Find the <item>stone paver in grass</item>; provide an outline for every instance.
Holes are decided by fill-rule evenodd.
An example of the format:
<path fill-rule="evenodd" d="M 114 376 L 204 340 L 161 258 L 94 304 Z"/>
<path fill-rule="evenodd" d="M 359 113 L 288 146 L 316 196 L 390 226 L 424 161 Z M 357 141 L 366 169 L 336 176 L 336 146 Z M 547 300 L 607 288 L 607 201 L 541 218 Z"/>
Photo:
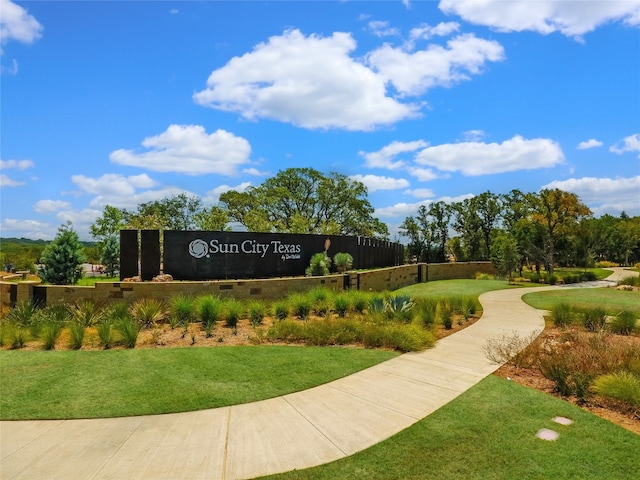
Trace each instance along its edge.
<path fill-rule="evenodd" d="M 563 425 L 570 425 L 574 422 L 570 419 L 565 417 L 557 416 L 552 419 L 554 422 Z"/>
<path fill-rule="evenodd" d="M 550 429 L 545 428 L 541 428 L 536 434 L 536 437 L 547 441 L 554 441 L 558 439 L 559 435 L 558 433 Z"/>

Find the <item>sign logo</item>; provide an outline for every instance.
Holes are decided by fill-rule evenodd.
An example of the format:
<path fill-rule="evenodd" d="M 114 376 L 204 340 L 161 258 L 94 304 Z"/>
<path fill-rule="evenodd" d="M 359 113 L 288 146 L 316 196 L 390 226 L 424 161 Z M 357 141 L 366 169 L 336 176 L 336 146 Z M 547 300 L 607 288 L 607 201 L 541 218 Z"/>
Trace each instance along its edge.
<path fill-rule="evenodd" d="M 190 242 L 189 247 L 189 252 L 192 257 L 199 258 L 208 257 L 209 250 L 209 246 L 205 240 L 197 239 Z"/>

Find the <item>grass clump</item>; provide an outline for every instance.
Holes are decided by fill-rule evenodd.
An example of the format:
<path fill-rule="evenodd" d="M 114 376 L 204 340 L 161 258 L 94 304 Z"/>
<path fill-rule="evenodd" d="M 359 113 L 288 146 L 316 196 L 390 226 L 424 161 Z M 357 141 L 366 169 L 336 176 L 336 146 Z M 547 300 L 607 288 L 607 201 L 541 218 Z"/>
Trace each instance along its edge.
<path fill-rule="evenodd" d="M 196 303 L 193 297 L 185 295 L 176 295 L 170 299 L 169 306 L 169 315 L 176 324 L 184 326 L 192 322 L 196 316 Z"/>
<path fill-rule="evenodd" d="M 73 350 L 78 350 L 82 348 L 86 331 L 86 328 L 84 324 L 76 321 L 72 321 L 69 325 L 69 347 Z"/>
<path fill-rule="evenodd" d="M 588 331 L 595 332 L 603 330 L 605 328 L 607 317 L 606 310 L 600 307 L 593 307 L 595 308 L 585 309 L 582 313 L 583 323 L 585 327 Z"/>
<path fill-rule="evenodd" d="M 290 302 L 293 313 L 297 318 L 304 320 L 308 319 L 313 307 L 313 303 L 310 297 L 305 294 L 301 293 L 294 293 L 288 296 L 288 301 Z"/>
<path fill-rule="evenodd" d="M 167 312 L 163 303 L 155 299 L 148 298 L 144 299 L 140 299 L 132 304 L 128 312 L 141 328 L 152 328 L 155 324 L 164 320 L 167 316 Z M 120 318 L 124 317 L 119 310 L 117 313 Z M 173 315 L 169 315 L 173 318 L 177 318 Z"/>
<path fill-rule="evenodd" d="M 223 303 L 219 298 L 212 295 L 206 295 L 199 298 L 197 305 L 197 314 L 201 322 L 202 329 L 204 330 L 207 338 L 212 337 L 215 326 L 221 315 Z"/>
<path fill-rule="evenodd" d="M 41 338 L 43 342 L 43 348 L 46 350 L 50 350 L 55 348 L 55 345 L 62 331 L 62 324 L 57 322 L 50 321 L 43 323 L 41 330 Z"/>
<path fill-rule="evenodd" d="M 640 377 L 630 372 L 623 371 L 602 375 L 595 379 L 592 387 L 593 391 L 603 396 L 622 401 L 636 407 L 640 407 Z"/>
<path fill-rule="evenodd" d="M 625 310 L 614 317 L 610 324 L 610 328 L 612 332 L 623 335 L 629 335 L 637 329 L 637 317 L 635 313 L 631 311 Z"/>
<path fill-rule="evenodd" d="M 252 326 L 255 328 L 262 325 L 264 318 L 267 313 L 267 307 L 265 303 L 261 301 L 257 300 L 252 300 L 247 307 L 249 320 Z"/>
<path fill-rule="evenodd" d="M 567 303 L 560 303 L 553 306 L 551 310 L 551 318 L 555 326 L 562 327 L 566 327 L 570 325 L 573 321 L 574 312 L 572 306 Z"/>
<path fill-rule="evenodd" d="M 237 333 L 237 325 L 243 314 L 244 307 L 242 303 L 236 299 L 231 298 L 224 301 L 225 319 L 225 325 L 233 329 L 234 334 Z"/>
<path fill-rule="evenodd" d="M 273 305 L 273 312 L 274 316 L 277 320 L 281 321 L 287 318 L 290 310 L 289 303 L 286 299 L 276 301 Z"/>

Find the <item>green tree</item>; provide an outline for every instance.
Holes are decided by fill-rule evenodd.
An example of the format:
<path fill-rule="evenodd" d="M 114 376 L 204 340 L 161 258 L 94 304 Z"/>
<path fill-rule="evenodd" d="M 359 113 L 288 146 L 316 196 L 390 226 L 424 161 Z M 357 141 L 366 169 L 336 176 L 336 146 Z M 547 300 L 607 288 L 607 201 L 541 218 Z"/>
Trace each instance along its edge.
<path fill-rule="evenodd" d="M 126 209 L 120 209 L 106 204 L 101 216 L 90 226 L 90 233 L 100 244 L 110 237 L 119 235 L 120 230 L 126 227 L 127 221 L 129 214 Z"/>
<path fill-rule="evenodd" d="M 194 230 L 197 226 L 196 220 L 203 210 L 201 198 L 194 196 L 189 196 L 185 194 L 179 194 L 174 196 L 151 202 L 144 203 L 139 205 L 137 211 L 128 215 L 127 223 L 129 228 L 144 229 L 175 230 Z"/>
<path fill-rule="evenodd" d="M 229 221 L 229 217 L 226 211 L 222 208 L 218 206 L 213 206 L 207 210 L 206 208 L 194 214 L 194 223 L 196 228 L 200 230 L 215 231 L 224 231 L 228 230 L 227 225 Z"/>
<path fill-rule="evenodd" d="M 107 275 L 113 276 L 115 271 L 119 270 L 120 252 L 119 237 L 112 235 L 107 237 L 103 244 L 101 260 L 101 264 L 105 266 Z"/>
<path fill-rule="evenodd" d="M 511 282 L 513 273 L 517 268 L 520 263 L 520 256 L 518 248 L 518 243 L 515 237 L 504 233 L 500 233 L 494 238 L 491 260 L 500 275 L 507 277 L 509 283 Z"/>
<path fill-rule="evenodd" d="M 562 236 L 571 233 L 582 218 L 591 216 L 591 211 L 579 199 L 577 195 L 557 189 L 543 189 L 533 197 L 532 214 L 532 221 L 541 226 L 544 232 L 544 248 L 546 256 L 545 261 L 548 273 L 553 273 L 556 251 L 556 244 L 561 240 Z"/>
<path fill-rule="evenodd" d="M 78 235 L 72 227 L 70 222 L 58 228 L 58 232 L 54 240 L 46 246 L 41 257 L 41 261 L 44 265 L 40 275 L 43 281 L 49 283 L 56 285 L 75 285 L 82 276 L 82 264 L 85 260 L 83 248 L 79 241 Z"/>
<path fill-rule="evenodd" d="M 448 233 L 451 216 L 451 209 L 445 202 L 440 201 L 431 203 L 428 209 L 424 204 L 420 206 L 416 216 L 410 216 L 406 218 L 400 226 L 400 234 L 410 239 L 408 247 L 408 254 L 411 256 L 416 256 L 419 261 L 430 262 L 442 262 L 446 260 L 446 248 L 448 240 Z"/>
<path fill-rule="evenodd" d="M 373 208 L 367 199 L 367 189 L 362 183 L 335 172 L 325 175 L 313 168 L 289 168 L 268 179 L 259 186 L 249 188 L 243 192 L 231 190 L 220 195 L 221 206 L 226 209 L 231 220 L 242 224 L 250 231 L 353 235 L 358 235 L 387 238 L 389 234 L 387 226 L 373 216 Z"/>
<path fill-rule="evenodd" d="M 481 221 L 476 211 L 472 198 L 453 203 L 451 207 L 453 212 L 452 228 L 459 234 L 461 249 L 465 257 L 457 260 L 478 260 L 482 259 L 482 240 Z"/>

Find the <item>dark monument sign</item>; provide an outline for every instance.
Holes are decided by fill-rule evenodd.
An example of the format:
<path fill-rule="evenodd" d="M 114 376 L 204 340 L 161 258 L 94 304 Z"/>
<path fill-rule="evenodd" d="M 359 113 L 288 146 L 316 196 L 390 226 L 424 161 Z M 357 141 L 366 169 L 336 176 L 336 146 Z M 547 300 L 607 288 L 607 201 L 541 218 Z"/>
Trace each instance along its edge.
<path fill-rule="evenodd" d="M 165 274 L 169 274 L 176 280 L 195 280 L 257 278 L 304 275 L 313 255 L 325 251 L 331 259 L 337 252 L 348 252 L 354 257 L 353 268 L 365 268 L 391 266 L 403 263 L 403 246 L 397 243 L 363 237 L 333 236 L 301 234 L 281 234 L 241 232 L 183 231 L 164 231 L 162 269 Z M 157 265 L 155 259 L 158 246 L 154 240 L 148 246 L 144 239 L 155 239 L 146 230 L 141 242 L 142 280 L 150 280 L 147 265 Z M 133 242 L 122 242 L 129 233 L 137 235 L 137 231 L 123 231 L 121 235 L 121 255 L 123 259 L 132 257 L 131 252 L 122 252 L 122 247 Z M 144 254 L 147 250 L 152 252 L 151 256 Z"/>

